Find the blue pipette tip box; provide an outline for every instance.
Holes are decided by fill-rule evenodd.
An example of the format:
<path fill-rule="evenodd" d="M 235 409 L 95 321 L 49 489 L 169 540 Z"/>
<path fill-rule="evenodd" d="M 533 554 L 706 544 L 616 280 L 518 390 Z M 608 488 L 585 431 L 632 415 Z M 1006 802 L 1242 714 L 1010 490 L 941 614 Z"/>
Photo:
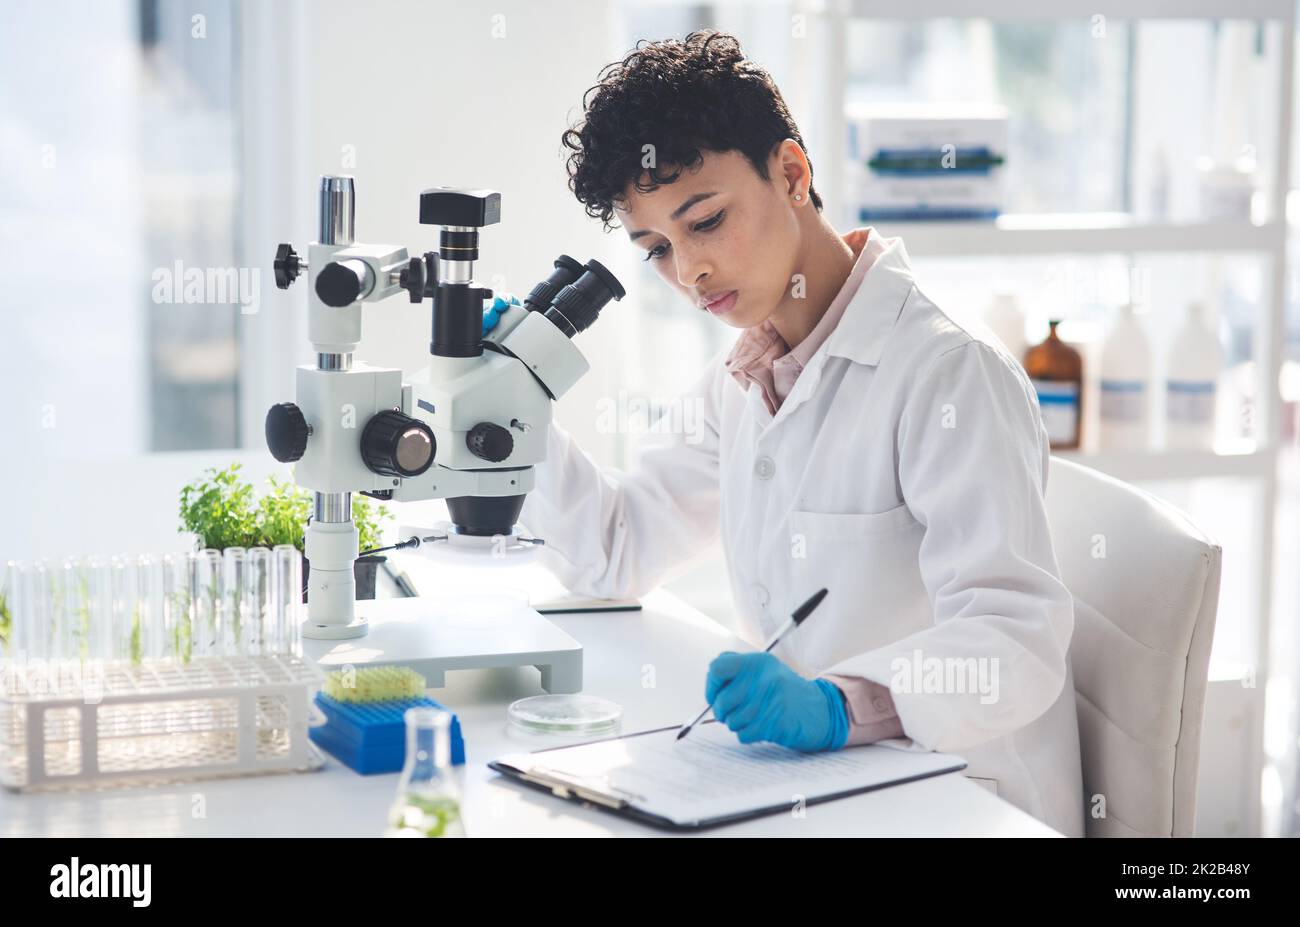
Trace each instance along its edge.
<path fill-rule="evenodd" d="M 447 711 L 446 707 L 427 697 L 365 703 L 345 703 L 337 701 L 322 693 L 317 693 L 315 703 L 326 717 L 326 723 L 309 729 L 311 740 L 358 773 L 365 775 L 398 772 L 403 768 L 406 731 L 404 712 L 411 707 L 431 707 Z M 459 720 L 453 712 L 451 727 L 451 761 L 454 766 L 465 763 L 464 746 Z"/>

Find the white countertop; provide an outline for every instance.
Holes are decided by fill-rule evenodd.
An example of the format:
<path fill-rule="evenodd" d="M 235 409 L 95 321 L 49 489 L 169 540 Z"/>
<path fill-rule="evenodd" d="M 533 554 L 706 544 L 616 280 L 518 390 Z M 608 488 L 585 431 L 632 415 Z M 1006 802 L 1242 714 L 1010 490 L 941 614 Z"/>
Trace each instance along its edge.
<path fill-rule="evenodd" d="M 325 767 L 318 772 L 199 781 L 162 786 L 22 794 L 0 790 L 0 836 L 379 836 L 397 787 L 398 775 L 360 776 L 328 755 Z M 584 646 L 585 691 L 614 700 L 624 707 L 623 733 L 681 723 L 703 707 L 703 682 L 708 661 L 724 649 L 749 649 L 717 623 L 661 588 L 645 598 L 641 611 L 555 614 L 548 617 Z M 447 676 L 447 686 L 429 694 L 458 713 L 466 743 L 467 763 L 458 770 L 465 826 L 470 836 L 647 836 L 667 833 L 547 795 L 498 776 L 484 765 L 499 755 L 577 741 L 560 737 L 535 737 L 508 730 L 505 709 L 515 699 L 542 693 L 535 668 L 454 671 Z M 858 836 L 1054 836 L 1057 832 L 955 772 L 805 808 L 802 817 L 780 814 L 703 832 L 707 835 Z M 403 559 L 408 572 L 418 585 L 428 563 Z"/>

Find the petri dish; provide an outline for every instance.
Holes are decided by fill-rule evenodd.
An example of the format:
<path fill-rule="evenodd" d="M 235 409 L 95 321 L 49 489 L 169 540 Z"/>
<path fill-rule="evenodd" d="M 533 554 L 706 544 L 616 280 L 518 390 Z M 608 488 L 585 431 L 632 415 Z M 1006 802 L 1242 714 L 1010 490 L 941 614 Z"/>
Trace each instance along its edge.
<path fill-rule="evenodd" d="M 616 730 L 621 722 L 622 706 L 601 697 L 579 694 L 545 695 L 529 697 L 515 701 L 508 707 L 508 717 L 511 725 L 520 730 L 536 734 L 597 734 Z"/>

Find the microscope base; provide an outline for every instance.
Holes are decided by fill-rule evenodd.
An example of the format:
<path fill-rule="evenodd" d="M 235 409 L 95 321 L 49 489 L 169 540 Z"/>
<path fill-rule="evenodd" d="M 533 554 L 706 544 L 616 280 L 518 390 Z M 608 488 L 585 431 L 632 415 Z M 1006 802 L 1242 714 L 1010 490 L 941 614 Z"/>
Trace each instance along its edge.
<path fill-rule="evenodd" d="M 357 602 L 358 620 L 369 620 L 369 634 L 354 643 L 306 639 L 303 643 L 304 654 L 326 671 L 348 667 L 391 665 L 410 667 L 424 676 L 430 689 L 444 687 L 446 671 L 535 665 L 541 674 L 541 688 L 555 695 L 581 692 L 583 671 L 582 646 L 533 609 L 524 607 L 495 614 L 468 614 L 458 596 L 423 596 Z"/>
<path fill-rule="evenodd" d="M 362 616 L 357 616 L 351 623 L 335 625 L 315 623 L 309 620 L 303 623 L 302 635 L 305 639 L 332 640 L 353 639 L 366 636 L 369 629 L 369 620 Z"/>

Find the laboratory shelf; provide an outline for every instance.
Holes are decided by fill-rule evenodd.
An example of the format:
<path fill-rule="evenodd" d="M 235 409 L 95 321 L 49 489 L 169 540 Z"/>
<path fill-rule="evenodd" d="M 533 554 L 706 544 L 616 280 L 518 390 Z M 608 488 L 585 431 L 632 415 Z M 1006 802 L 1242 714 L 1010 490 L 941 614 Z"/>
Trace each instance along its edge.
<path fill-rule="evenodd" d="M 815 111 L 814 147 L 819 147 L 822 195 L 835 202 L 847 187 L 847 149 L 841 139 L 849 78 L 849 25 L 856 20 L 924 22 L 949 18 L 1051 23 L 1076 22 L 1095 29 L 1105 18 L 1121 22 L 1148 20 L 1245 20 L 1267 24 L 1263 41 L 1276 63 L 1273 69 L 1271 171 L 1263 192 L 1269 221 L 1261 225 L 1245 221 L 1147 222 L 1128 214 L 1006 215 L 992 222 L 872 222 L 884 235 L 901 237 L 913 259 L 1048 255 L 1225 254 L 1257 256 L 1265 286 L 1254 349 L 1263 388 L 1257 404 L 1259 448 L 1207 451 L 1068 452 L 1060 454 L 1128 482 L 1227 477 L 1253 480 L 1263 494 L 1256 522 L 1257 560 L 1251 567 L 1256 603 L 1254 653 L 1269 654 L 1273 605 L 1271 582 L 1278 480 L 1277 466 L 1283 411 L 1279 380 L 1283 362 L 1285 302 L 1288 280 L 1286 208 L 1291 166 L 1296 0 L 1132 0 L 1111 4 L 1089 0 L 988 0 L 931 0 L 910 4 L 872 0 L 809 0 L 795 4 L 814 20 L 815 53 L 804 53 L 812 77 L 795 95 Z M 1258 750 L 1242 785 L 1250 810 L 1242 829 L 1248 833 L 1260 833 L 1263 756 L 1263 709 L 1251 713 L 1247 742 Z M 1267 687 L 1267 663 L 1257 668 L 1257 686 Z"/>
<path fill-rule="evenodd" d="M 850 15 L 886 20 L 924 20 L 948 18 L 978 18 L 1019 21 L 1059 21 L 1076 19 L 1088 22 L 1099 15 L 1118 20 L 1139 19 L 1204 19 L 1291 20 L 1294 14 L 1293 0 L 1205 0 L 1127 0 L 1123 3 L 1106 3 L 1092 0 L 985 0 L 975 9 L 968 0 L 928 0 L 920 4 L 899 4 L 891 0 L 853 0 L 849 5 Z"/>
<path fill-rule="evenodd" d="M 902 237 L 912 258 L 1013 255 L 1176 253 L 1277 253 L 1285 239 L 1285 227 L 1280 223 L 1253 224 L 1243 221 L 1168 223 L 1143 223 L 1123 213 L 1084 213 L 1076 214 L 1007 214 L 991 222 L 935 222 L 919 221 L 871 223 L 885 235 Z"/>

